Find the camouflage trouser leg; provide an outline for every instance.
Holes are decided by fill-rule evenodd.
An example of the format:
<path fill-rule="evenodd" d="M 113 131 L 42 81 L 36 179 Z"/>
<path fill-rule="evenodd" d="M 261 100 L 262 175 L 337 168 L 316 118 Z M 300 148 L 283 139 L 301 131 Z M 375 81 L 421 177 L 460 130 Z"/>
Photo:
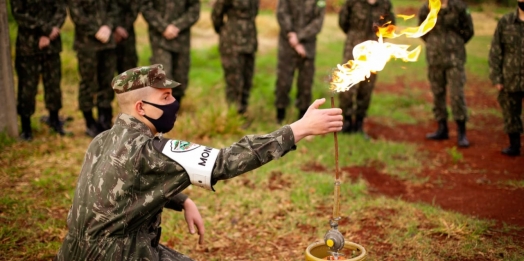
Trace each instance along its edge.
<path fill-rule="evenodd" d="M 343 112 L 343 116 L 355 116 L 364 118 L 367 114 L 368 109 L 371 101 L 372 94 L 377 78 L 377 74 L 371 74 L 370 78 L 354 86 L 347 91 L 339 94 L 339 98 L 340 106 Z"/>
<path fill-rule="evenodd" d="M 238 111 L 242 112 L 247 109 L 250 92 L 252 85 L 254 66 L 254 54 L 221 52 L 221 59 L 225 77 L 226 85 L 226 101 L 230 104 L 236 104 Z"/>
<path fill-rule="evenodd" d="M 451 67 L 430 66 L 428 69 L 428 78 L 429 78 L 434 98 L 434 106 L 433 110 L 435 119 L 438 121 L 447 119 L 448 115 L 446 104 L 446 87 L 449 82 L 450 85 L 450 97 L 453 116 L 455 120 L 467 120 L 467 109 L 464 96 L 464 87 L 466 80 L 465 72 L 463 66 Z"/>
<path fill-rule="evenodd" d="M 307 110 L 311 102 L 312 98 L 312 89 L 315 71 L 315 59 L 303 58 L 299 58 L 298 65 L 297 93 L 296 101 L 295 104 L 297 108 L 301 111 Z"/>
<path fill-rule="evenodd" d="M 181 84 L 179 87 L 173 89 L 173 96 L 178 98 L 183 98 L 186 90 L 188 86 L 189 77 L 190 59 L 190 52 L 173 52 L 157 47 L 153 47 L 152 50 L 151 64 L 162 64 L 167 78 L 172 79 Z"/>
<path fill-rule="evenodd" d="M 295 103 L 297 108 L 300 110 L 305 110 L 309 107 L 312 95 L 311 92 L 315 69 L 315 60 L 299 57 L 294 50 L 290 49 L 279 48 L 278 54 L 277 77 L 275 96 L 276 94 L 275 106 L 280 109 L 285 108 L 289 105 L 290 101 L 289 95 L 293 82 L 295 69 L 299 69 L 299 74 L 297 82 L 297 99 Z"/>
<path fill-rule="evenodd" d="M 498 95 L 498 101 L 501 107 L 504 120 L 504 131 L 507 133 L 523 133 L 523 125 L 521 117 L 522 113 L 522 104 L 524 97 L 524 92 L 508 92 L 503 89 Z"/>
<path fill-rule="evenodd" d="M 159 260 L 162 261 L 192 261 L 194 260 L 180 253 L 161 244 L 159 244 L 157 248 L 157 249 L 159 253 Z"/>
<path fill-rule="evenodd" d="M 18 76 L 18 91 L 17 110 L 19 115 L 29 117 L 34 114 L 36 103 L 35 98 L 37 93 L 40 74 L 42 74 L 44 89 L 44 97 L 46 109 L 57 111 L 62 108 L 60 83 L 61 79 L 61 65 L 60 56 L 57 52 L 56 54 L 45 54 L 30 56 L 17 56 L 15 62 L 15 66 Z"/>
<path fill-rule="evenodd" d="M 113 77 L 116 70 L 116 56 L 114 48 L 95 52 L 82 50 L 77 50 L 78 65 L 80 77 L 81 78 L 79 90 L 79 106 L 81 111 L 91 111 L 95 104 L 95 98 L 96 100 L 96 105 L 101 108 L 111 108 L 111 103 L 114 97 L 114 91 L 112 90 L 111 83 Z"/>
<path fill-rule="evenodd" d="M 117 72 L 120 73 L 138 66 L 138 59 L 136 47 L 135 37 L 130 35 L 127 39 L 117 45 L 116 49 L 117 63 Z"/>

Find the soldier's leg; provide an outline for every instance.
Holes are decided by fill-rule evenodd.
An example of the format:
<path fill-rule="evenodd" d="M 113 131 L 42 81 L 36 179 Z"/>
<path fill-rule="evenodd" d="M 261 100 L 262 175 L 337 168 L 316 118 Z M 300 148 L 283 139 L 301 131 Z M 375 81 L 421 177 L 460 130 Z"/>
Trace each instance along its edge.
<path fill-rule="evenodd" d="M 241 63 L 241 54 L 231 52 L 221 51 L 221 61 L 223 69 L 226 86 L 225 91 L 226 98 L 226 102 L 230 105 L 236 105 L 238 110 L 240 109 L 239 104 L 240 105 L 241 94 L 242 86 L 244 85 L 243 81 L 242 72 L 243 71 Z"/>
<path fill-rule="evenodd" d="M 427 134 L 426 139 L 441 140 L 449 138 L 448 133 L 447 121 L 446 96 L 446 89 L 447 81 L 445 71 L 444 69 L 438 66 L 428 66 L 428 77 L 433 95 L 433 110 L 434 116 L 438 123 L 438 128 L 436 132 Z"/>
<path fill-rule="evenodd" d="M 298 67 L 299 73 L 298 71 L 297 89 L 297 93 L 296 106 L 299 111 L 299 120 L 304 115 L 307 110 L 312 99 L 312 88 L 314 79 L 315 71 L 315 60 L 313 57 L 312 59 L 304 58 L 299 62 Z"/>
<path fill-rule="evenodd" d="M 42 62 L 42 76 L 44 88 L 44 96 L 46 109 L 49 111 L 49 124 L 54 131 L 61 135 L 66 135 L 59 120 L 58 115 L 59 110 L 62 108 L 62 95 L 60 83 L 61 79 L 61 62 L 59 53 L 52 54 L 44 55 L 44 58 Z"/>
<path fill-rule="evenodd" d="M 356 108 L 355 131 L 361 133 L 365 134 L 363 130 L 364 120 L 367 114 L 368 109 L 371 101 L 372 93 L 374 89 L 376 82 L 377 78 L 377 74 L 372 73 L 369 78 L 359 84 L 359 88 L 357 89 L 356 98 Z"/>
<path fill-rule="evenodd" d="M 192 259 L 187 256 L 180 253 L 161 244 L 159 244 L 157 248 L 159 255 L 159 261 L 193 261 L 193 259 Z"/>
<path fill-rule="evenodd" d="M 164 71 L 166 75 L 166 78 L 174 80 L 180 83 L 180 81 L 179 80 L 174 78 L 173 69 L 173 62 L 172 53 L 169 51 L 159 47 L 152 46 L 152 55 L 150 58 L 150 63 L 153 64 L 162 64 L 163 66 Z M 176 88 L 174 89 L 180 88 L 180 86 Z"/>
<path fill-rule="evenodd" d="M 79 94 L 78 99 L 79 107 L 83 114 L 86 125 L 86 135 L 93 137 L 99 133 L 97 125 L 93 117 L 92 110 L 94 106 L 94 101 L 98 88 L 97 68 L 98 60 L 98 56 L 92 52 L 79 49 L 77 52 L 78 70 L 80 75 Z"/>
<path fill-rule="evenodd" d="M 354 102 L 356 91 L 359 87 L 359 85 L 355 85 L 347 91 L 338 93 L 339 99 L 339 105 L 340 107 L 343 112 L 344 122 L 342 132 L 345 133 L 351 133 L 354 131 L 354 127 L 353 116 L 355 115 Z"/>
<path fill-rule="evenodd" d="M 508 135 L 510 143 L 510 146 L 502 150 L 502 153 L 511 156 L 515 156 L 520 155 L 520 150 L 521 146 L 520 141 L 520 135 L 523 131 L 523 126 L 521 118 L 522 110 L 522 103 L 524 96 L 524 92 L 508 92 L 502 88 L 498 95 L 498 101 L 501 107 L 504 120 L 504 130 Z"/>
<path fill-rule="evenodd" d="M 189 49 L 188 51 L 184 51 L 176 53 L 172 56 L 173 58 L 173 68 L 174 80 L 182 84 L 173 90 L 173 95 L 180 103 L 183 98 L 188 87 L 189 77 L 190 64 L 191 62 Z"/>
<path fill-rule="evenodd" d="M 115 49 L 108 49 L 97 52 L 98 58 L 99 63 L 97 68 L 98 82 L 97 103 L 98 113 L 98 121 L 101 131 L 103 131 L 111 128 L 112 124 L 112 102 L 115 95 L 113 90 L 111 86 L 112 79 L 114 78 L 116 70 L 116 56 Z"/>
<path fill-rule="evenodd" d="M 246 53 L 242 55 L 242 61 L 243 77 L 243 87 L 241 91 L 241 95 L 240 106 L 239 112 L 242 113 L 246 111 L 248 106 L 251 88 L 252 88 L 254 72 L 255 60 L 255 53 Z"/>
<path fill-rule="evenodd" d="M 290 102 L 289 93 L 291 89 L 294 77 L 294 72 L 296 68 L 296 64 L 298 57 L 293 49 L 283 46 L 286 44 L 279 43 L 278 57 L 277 68 L 277 76 L 275 92 L 275 106 L 277 110 L 277 121 L 280 122 L 285 118 L 285 111 Z"/>
<path fill-rule="evenodd" d="M 32 140 L 32 133 L 31 129 L 30 118 L 35 112 L 35 99 L 37 92 L 39 77 L 39 63 L 34 61 L 38 58 L 35 56 L 16 56 L 15 61 L 15 67 L 18 77 L 17 109 L 17 113 L 20 115 L 22 128 L 21 138 L 27 140 Z"/>
<path fill-rule="evenodd" d="M 446 70 L 446 77 L 450 85 L 450 97 L 453 116 L 457 124 L 457 139 L 459 147 L 469 147 L 469 142 L 466 136 L 466 122 L 468 118 L 467 114 L 467 110 L 464 93 L 464 88 L 466 81 L 466 74 L 463 66 L 459 66 L 457 67 L 453 67 Z"/>

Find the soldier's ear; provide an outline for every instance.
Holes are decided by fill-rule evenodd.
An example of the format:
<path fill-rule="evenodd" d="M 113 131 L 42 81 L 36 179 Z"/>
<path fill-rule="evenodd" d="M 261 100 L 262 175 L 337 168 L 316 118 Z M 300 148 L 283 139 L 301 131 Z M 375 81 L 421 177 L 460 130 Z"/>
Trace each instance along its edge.
<path fill-rule="evenodd" d="M 145 114 L 145 110 L 143 108 L 143 102 L 141 101 L 136 101 L 134 105 L 134 109 L 138 115 L 144 116 Z"/>

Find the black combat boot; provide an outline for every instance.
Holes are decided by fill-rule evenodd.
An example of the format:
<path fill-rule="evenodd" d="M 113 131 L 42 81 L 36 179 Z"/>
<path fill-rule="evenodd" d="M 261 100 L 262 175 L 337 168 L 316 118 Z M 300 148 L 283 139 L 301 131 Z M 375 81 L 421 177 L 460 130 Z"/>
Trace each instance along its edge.
<path fill-rule="evenodd" d="M 426 137 L 426 139 L 436 140 L 440 140 L 449 139 L 447 121 L 445 120 L 442 120 L 438 121 L 438 128 L 436 132 L 427 134 Z"/>
<path fill-rule="evenodd" d="M 520 154 L 521 142 L 520 133 L 509 133 L 508 135 L 510 142 L 510 146 L 502 150 L 502 154 L 504 154 L 508 156 L 519 156 Z"/>
<path fill-rule="evenodd" d="M 66 135 L 63 129 L 62 124 L 59 119 L 58 112 L 53 110 L 54 111 L 49 111 L 49 126 L 57 133 L 62 136 Z"/>
<path fill-rule="evenodd" d="M 358 135 L 359 134 L 363 135 L 365 139 L 369 139 L 369 136 L 365 133 L 363 129 L 364 121 L 364 117 L 360 116 L 356 116 L 354 127 L 354 133 L 355 131 Z"/>
<path fill-rule="evenodd" d="M 281 124 L 285 118 L 286 110 L 285 108 L 277 108 L 277 120 L 278 124 Z"/>
<path fill-rule="evenodd" d="M 94 138 L 94 137 L 100 133 L 99 128 L 93 117 L 92 112 L 93 111 L 83 111 L 83 115 L 86 123 L 86 135 L 87 135 Z"/>
<path fill-rule="evenodd" d="M 343 133 L 352 133 L 356 130 L 354 130 L 354 126 L 352 116 L 344 116 L 344 118 L 342 130 Z"/>
<path fill-rule="evenodd" d="M 307 109 L 305 110 L 299 110 L 298 119 L 299 120 L 304 116 L 307 111 Z"/>
<path fill-rule="evenodd" d="M 31 127 L 30 117 L 25 116 L 21 116 L 21 123 L 22 131 L 20 135 L 20 138 L 27 141 L 31 141 L 33 137 Z"/>
<path fill-rule="evenodd" d="M 98 121 L 99 131 L 101 132 L 110 129 L 112 126 L 112 109 L 111 107 L 107 108 L 104 108 L 98 107 Z"/>
<path fill-rule="evenodd" d="M 463 120 L 458 120 L 456 121 L 458 129 L 458 134 L 457 139 L 459 148 L 460 147 L 469 147 L 470 144 L 467 138 L 466 137 L 466 122 Z"/>

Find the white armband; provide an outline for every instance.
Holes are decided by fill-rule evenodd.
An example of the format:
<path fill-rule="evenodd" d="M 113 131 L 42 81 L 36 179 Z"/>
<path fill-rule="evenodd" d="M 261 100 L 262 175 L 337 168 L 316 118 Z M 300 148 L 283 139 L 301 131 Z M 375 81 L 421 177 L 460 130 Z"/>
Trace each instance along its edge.
<path fill-rule="evenodd" d="M 162 153 L 182 166 L 188 174 L 192 184 L 209 190 L 215 190 L 212 188 L 211 179 L 212 171 L 216 160 L 218 156 L 219 150 L 214 148 L 208 147 L 185 141 L 175 140 L 168 140 L 165 144 Z"/>

